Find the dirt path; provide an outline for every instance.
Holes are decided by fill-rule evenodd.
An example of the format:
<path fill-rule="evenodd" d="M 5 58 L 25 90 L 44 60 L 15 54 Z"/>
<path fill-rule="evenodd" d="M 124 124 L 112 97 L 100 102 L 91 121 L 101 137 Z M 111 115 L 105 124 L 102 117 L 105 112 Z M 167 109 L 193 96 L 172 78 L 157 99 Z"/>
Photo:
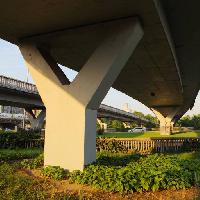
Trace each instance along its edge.
<path fill-rule="evenodd" d="M 72 184 L 67 180 L 60 181 L 56 181 L 51 179 L 47 179 L 41 176 L 39 170 L 21 170 L 19 171 L 25 175 L 41 180 L 46 181 L 52 186 L 49 192 L 50 193 L 54 192 L 55 193 L 62 193 L 80 195 L 87 198 L 83 199 L 100 200 L 200 200 L 200 188 L 196 187 L 184 190 L 166 190 L 154 192 L 145 192 L 141 194 L 136 192 L 132 194 L 125 195 L 123 196 L 118 193 L 114 193 L 106 192 L 99 190 L 93 188 L 89 186 L 77 184 Z"/>

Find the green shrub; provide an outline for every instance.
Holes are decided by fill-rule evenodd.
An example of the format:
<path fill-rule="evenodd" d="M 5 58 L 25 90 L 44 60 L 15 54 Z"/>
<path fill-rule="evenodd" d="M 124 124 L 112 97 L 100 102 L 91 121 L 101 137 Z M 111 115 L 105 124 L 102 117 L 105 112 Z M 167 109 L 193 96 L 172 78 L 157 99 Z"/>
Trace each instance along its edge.
<path fill-rule="evenodd" d="M 66 178 L 67 176 L 67 172 L 62 168 L 58 166 L 48 166 L 44 167 L 41 171 L 41 174 L 44 176 L 57 180 L 61 180 Z"/>
<path fill-rule="evenodd" d="M 133 160 L 125 166 L 114 166 L 102 164 L 97 161 L 97 163 L 90 165 L 83 170 L 83 172 L 77 170 L 70 173 L 70 180 L 73 182 L 91 185 L 96 188 L 101 189 L 108 191 L 121 193 L 139 191 L 137 192 L 148 191 L 155 191 L 159 189 L 178 189 L 187 188 L 196 185 L 200 183 L 199 177 L 200 177 L 200 160 L 189 160 L 187 159 L 183 160 L 175 156 L 154 154 L 148 156 Z"/>
<path fill-rule="evenodd" d="M 32 149 L 33 148 L 29 149 L 0 149 L 0 161 L 10 161 L 23 159 L 30 158 L 28 159 L 36 157 L 43 151 L 40 149 L 34 149 L 36 148 Z"/>
<path fill-rule="evenodd" d="M 114 153 L 127 153 L 128 149 L 123 145 L 118 142 L 119 141 L 112 139 L 113 140 L 109 140 L 104 138 L 97 138 L 96 141 L 96 150 L 99 151 L 108 151 Z"/>
<path fill-rule="evenodd" d="M 140 154 L 130 154 L 118 153 L 114 153 L 114 154 L 110 152 L 106 151 L 100 151 L 102 152 L 97 152 L 97 159 L 94 165 L 98 165 L 115 166 L 125 166 L 132 161 L 134 161 L 138 160 L 141 156 Z"/>
<path fill-rule="evenodd" d="M 33 131 L 21 131 L 17 132 L 0 132 L 0 148 L 2 149 L 6 149 L 25 148 L 27 147 L 27 144 L 34 140 L 38 141 L 39 142 L 35 142 L 34 147 L 41 147 L 43 146 L 43 142 L 44 141 L 40 140 L 41 136 L 41 134 L 37 132 Z"/>
<path fill-rule="evenodd" d="M 20 167 L 30 169 L 35 169 L 40 167 L 43 166 L 44 162 L 44 157 L 42 153 L 41 155 L 40 155 L 36 158 L 31 160 L 27 159 L 22 160 L 20 163 Z"/>

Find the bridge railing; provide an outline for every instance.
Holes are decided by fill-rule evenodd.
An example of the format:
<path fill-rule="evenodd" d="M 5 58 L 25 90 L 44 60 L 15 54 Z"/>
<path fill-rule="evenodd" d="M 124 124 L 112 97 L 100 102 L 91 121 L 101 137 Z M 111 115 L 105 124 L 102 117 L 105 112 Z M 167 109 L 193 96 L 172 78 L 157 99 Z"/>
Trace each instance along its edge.
<path fill-rule="evenodd" d="M 0 85 L 1 87 L 5 87 L 10 89 L 14 89 L 30 93 L 38 94 L 38 91 L 35 85 L 30 83 L 28 83 L 21 81 L 11 78 L 3 76 L 0 76 Z"/>

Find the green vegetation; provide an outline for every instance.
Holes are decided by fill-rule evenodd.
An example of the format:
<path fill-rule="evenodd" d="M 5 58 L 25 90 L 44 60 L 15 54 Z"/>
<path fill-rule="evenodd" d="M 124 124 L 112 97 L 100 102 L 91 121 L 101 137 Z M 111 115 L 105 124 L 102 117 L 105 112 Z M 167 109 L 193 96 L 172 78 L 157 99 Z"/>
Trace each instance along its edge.
<path fill-rule="evenodd" d="M 44 164 L 44 158 L 43 154 L 40 154 L 40 155 L 33 159 L 25 159 L 20 162 L 20 167 L 30 169 L 35 169 L 43 166 Z"/>
<path fill-rule="evenodd" d="M 158 137 L 156 138 L 163 137 L 173 137 L 171 138 L 176 137 L 200 137 L 200 131 L 190 131 L 192 132 L 176 133 L 175 133 L 171 135 L 160 135 L 160 133 L 158 132 L 153 132 L 137 133 L 120 132 L 114 133 L 104 133 L 102 136 L 102 137 L 115 138 L 153 138 Z M 100 136 L 96 136 L 99 137 L 100 137 Z"/>
<path fill-rule="evenodd" d="M 195 130 L 200 129 L 200 114 L 196 115 L 194 115 L 191 117 L 188 115 L 181 118 L 177 123 L 179 126 L 186 127 L 194 127 Z"/>
<path fill-rule="evenodd" d="M 41 143 L 39 139 L 41 138 L 41 134 L 36 131 L 24 131 L 22 130 L 18 132 L 5 132 L 1 131 L 0 134 L 0 148 L 5 149 L 26 148 L 28 142 L 32 141 L 33 140 L 39 140 L 39 142 L 37 143 L 35 143 L 35 147 L 42 147 L 43 144 Z"/>
<path fill-rule="evenodd" d="M 177 156 L 170 155 L 154 154 L 136 159 L 136 158 L 124 160 L 123 156 L 114 159 L 119 163 L 121 158 L 123 161 L 123 166 L 116 166 L 116 164 L 110 161 L 110 157 L 105 158 L 105 154 L 103 160 L 100 156 L 96 163 L 92 164 L 85 168 L 83 172 L 76 170 L 70 174 L 70 180 L 73 182 L 90 185 L 96 188 L 108 191 L 124 193 L 138 191 L 138 192 L 147 191 L 155 191 L 159 189 L 178 189 L 187 188 L 191 187 L 195 185 L 199 185 L 200 181 L 200 160 L 194 159 L 182 159 Z"/>
<path fill-rule="evenodd" d="M 200 152 L 198 151 L 195 151 L 191 152 L 186 152 L 178 154 L 176 154 L 179 158 L 184 159 L 199 159 L 200 161 Z"/>
<path fill-rule="evenodd" d="M 28 159 L 37 157 L 43 150 L 38 148 L 31 148 L 29 149 L 0 149 L 0 161 L 8 161 L 15 160 Z"/>
<path fill-rule="evenodd" d="M 41 171 L 41 174 L 46 177 L 47 177 L 57 180 L 62 180 L 66 178 L 67 176 L 67 172 L 62 168 L 58 166 L 48 166 L 44 167 Z"/>
<path fill-rule="evenodd" d="M 55 185 L 48 183 L 49 179 L 40 179 L 22 174 L 22 168 L 31 169 L 37 169 L 41 170 L 41 175 L 52 179 L 59 180 L 68 179 L 72 182 L 90 185 L 95 188 L 101 189 L 107 191 L 124 193 L 150 191 L 169 189 L 176 189 L 187 188 L 200 185 L 200 152 L 195 152 L 176 154 L 154 154 L 146 156 L 137 154 L 128 154 L 117 151 L 119 153 L 114 153 L 106 151 L 98 152 L 96 162 L 86 167 L 82 172 L 77 170 L 70 173 L 57 166 L 47 166 L 43 168 L 43 156 L 41 153 L 42 149 L 35 150 L 37 149 L 11 150 L 6 149 L 5 151 L 15 153 L 15 159 L 20 159 L 23 157 L 18 155 L 19 151 L 24 152 L 24 155 L 28 155 L 29 159 L 22 160 L 17 166 L 12 161 L 10 164 L 4 163 L 0 163 L 0 199 L 4 200 L 11 199 L 17 200 L 24 199 L 79 199 L 80 197 L 76 195 L 71 195 L 67 193 L 59 193 L 54 190 Z M 9 157 L 5 160 L 9 161 Z"/>

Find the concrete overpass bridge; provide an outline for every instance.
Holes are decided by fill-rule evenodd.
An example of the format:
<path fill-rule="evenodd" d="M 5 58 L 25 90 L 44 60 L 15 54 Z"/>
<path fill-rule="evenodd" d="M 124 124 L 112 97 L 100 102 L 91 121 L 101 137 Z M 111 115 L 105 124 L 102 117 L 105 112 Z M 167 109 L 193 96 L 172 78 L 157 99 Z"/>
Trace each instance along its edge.
<path fill-rule="evenodd" d="M 41 99 L 37 89 L 36 85 L 15 79 L 4 76 L 0 76 L 0 105 L 6 105 L 25 108 L 26 110 L 30 115 L 29 114 L 29 119 L 33 128 L 37 129 L 38 128 L 42 128 L 45 116 L 45 107 Z M 141 124 L 145 124 L 149 122 L 147 119 L 138 117 L 132 113 L 128 112 L 109 106 L 102 104 L 101 104 L 98 110 L 97 117 L 100 118 L 107 118 L 116 119 L 120 120 L 124 122 L 133 122 L 133 121 L 137 122 Z M 21 114 L 20 116 L 12 118 L 13 117 L 2 118 L 3 122 L 6 122 L 6 118 L 9 122 L 14 122 L 12 123 L 19 122 Z M 32 110 L 39 110 L 37 109 L 42 110 L 40 115 L 39 113 L 38 117 Z M 0 124 L 1 122 L 1 114 L 0 116 Z"/>
<path fill-rule="evenodd" d="M 111 86 L 142 102 L 154 111 L 160 121 L 162 134 L 169 134 L 173 123 L 183 115 L 193 105 L 200 86 L 199 72 L 200 59 L 198 54 L 200 49 L 200 29 L 197 23 L 200 16 L 199 8 L 200 4 L 198 0 L 189 1 L 169 0 L 121 0 L 99 1 L 80 0 L 74 1 L 57 0 L 55 4 L 51 0 L 44 1 L 36 0 L 28 3 L 24 0 L 14 1 L 8 0 L 1 3 L 3 10 L 0 14 L 0 34 L 1 38 L 19 46 L 26 63 L 36 84 L 47 111 L 45 151 L 45 164 L 54 165 L 59 165 L 67 169 L 80 169 L 95 160 L 95 127 L 97 111 L 102 100 Z M 58 63 L 80 72 L 71 84 L 58 65 Z M 73 159 L 66 159 L 72 154 L 73 146 L 78 146 Z M 77 120 L 79 115 L 79 126 L 73 135 L 73 128 Z M 70 122 L 66 130 L 66 120 Z M 59 110 L 63 111 L 59 118 Z"/>

